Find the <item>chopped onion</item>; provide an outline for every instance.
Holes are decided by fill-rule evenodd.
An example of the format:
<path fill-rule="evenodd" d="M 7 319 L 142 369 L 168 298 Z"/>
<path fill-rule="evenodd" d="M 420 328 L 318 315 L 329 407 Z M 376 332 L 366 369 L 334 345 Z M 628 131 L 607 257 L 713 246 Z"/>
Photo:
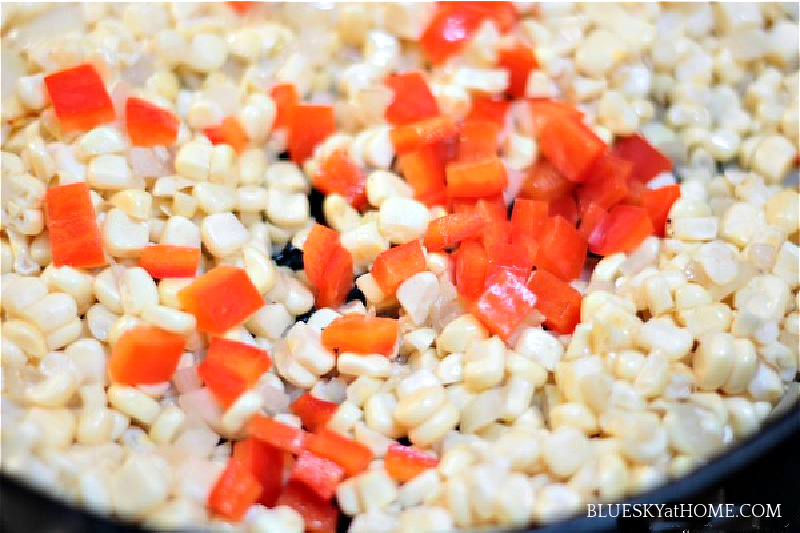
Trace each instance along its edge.
<path fill-rule="evenodd" d="M 223 413 L 222 408 L 207 388 L 201 388 L 182 394 L 177 401 L 181 409 L 188 415 L 195 415 L 212 427 L 219 427 Z"/>
<path fill-rule="evenodd" d="M 135 178 L 155 178 L 169 175 L 172 161 L 170 152 L 164 147 L 158 146 L 153 148 L 135 147 L 131 147 L 128 152 L 128 159 L 131 166 L 132 173 Z"/>

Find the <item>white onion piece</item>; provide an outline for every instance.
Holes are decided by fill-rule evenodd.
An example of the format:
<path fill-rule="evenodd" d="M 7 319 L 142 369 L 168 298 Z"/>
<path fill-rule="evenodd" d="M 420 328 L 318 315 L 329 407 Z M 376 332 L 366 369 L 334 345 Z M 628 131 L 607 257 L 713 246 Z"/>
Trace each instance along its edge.
<path fill-rule="evenodd" d="M 512 202 L 516 198 L 519 193 L 523 183 L 525 174 L 523 171 L 511 168 L 505 164 L 506 169 L 508 184 L 503 193 L 504 201 L 508 204 Z"/>
<path fill-rule="evenodd" d="M 193 366 L 180 368 L 174 373 L 173 380 L 176 388 L 180 394 L 185 394 L 201 388 L 201 381 L 197 373 L 197 367 Z"/>
<path fill-rule="evenodd" d="M 221 473 L 224 467 L 224 463 L 213 462 L 196 456 L 190 456 L 183 460 L 179 468 L 175 477 L 178 485 L 176 492 L 187 498 L 200 502 L 204 501 L 213 485 Z"/>
<path fill-rule="evenodd" d="M 272 414 L 284 412 L 288 409 L 290 402 L 289 396 L 285 393 L 283 383 L 275 374 L 265 374 L 260 380 L 255 389 L 258 394 L 260 394 L 263 400 L 263 406 L 266 411 Z"/>
<path fill-rule="evenodd" d="M 165 147 L 158 146 L 153 148 L 135 147 L 131 147 L 128 151 L 128 159 L 131 166 L 132 173 L 135 178 L 152 178 L 166 176 L 170 174 L 170 164 L 171 156 L 169 151 Z"/>
<path fill-rule="evenodd" d="M 222 408 L 207 388 L 202 388 L 180 395 L 178 402 L 180 408 L 188 415 L 195 415 L 212 427 L 219 427 L 223 413 Z"/>

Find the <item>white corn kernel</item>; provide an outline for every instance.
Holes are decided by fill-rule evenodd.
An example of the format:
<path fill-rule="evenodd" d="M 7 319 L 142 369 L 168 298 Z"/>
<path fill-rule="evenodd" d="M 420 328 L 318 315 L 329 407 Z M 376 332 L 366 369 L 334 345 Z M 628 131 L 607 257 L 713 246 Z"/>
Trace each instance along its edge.
<path fill-rule="evenodd" d="M 337 360 L 337 368 L 341 373 L 356 376 L 366 376 L 378 378 L 387 378 L 391 373 L 391 363 L 385 356 L 379 355 L 361 355 L 346 353 L 341 353 Z"/>
<path fill-rule="evenodd" d="M 149 240 L 149 228 L 146 222 L 138 222 L 131 220 L 121 209 L 113 208 L 107 214 L 102 230 L 103 242 L 107 250 L 112 256 L 124 258 L 137 257 L 147 245 Z"/>
<path fill-rule="evenodd" d="M 305 194 L 295 193 L 285 191 L 275 188 L 268 189 L 266 208 L 267 215 L 272 222 L 281 227 L 288 227 L 290 228 L 304 225 L 309 218 L 309 209 L 308 200 Z"/>
<path fill-rule="evenodd" d="M 196 181 L 205 181 L 208 177 L 211 164 L 212 149 L 211 145 L 197 140 L 193 140 L 182 145 L 175 158 L 175 168 L 177 173 L 186 178 Z"/>
<path fill-rule="evenodd" d="M 131 170 L 125 158 L 119 155 L 99 155 L 90 160 L 87 170 L 87 181 L 93 187 L 100 189 L 125 189 L 133 185 L 133 178 Z"/>
<path fill-rule="evenodd" d="M 236 217 L 232 212 L 225 212 L 210 215 L 204 218 L 201 224 L 200 231 L 203 243 L 212 254 L 218 257 L 227 257 L 232 255 L 242 248 L 249 239 L 250 236 L 248 231 Z"/>
<path fill-rule="evenodd" d="M 126 415 L 148 426 L 155 420 L 159 413 L 160 409 L 158 402 L 148 396 L 135 388 L 118 385 L 109 386 L 108 393 L 109 404 Z"/>
<path fill-rule="evenodd" d="M 394 197 L 413 198 L 413 191 L 410 186 L 397 175 L 391 172 L 383 170 L 376 170 L 367 177 L 366 184 L 366 193 L 370 204 L 379 208 L 384 201 L 390 198 Z"/>
<path fill-rule="evenodd" d="M 121 134 L 117 129 L 109 126 L 103 126 L 92 129 L 81 137 L 76 145 L 76 154 L 80 160 L 86 161 L 100 155 L 119 154 L 125 152 L 125 144 Z"/>
<path fill-rule="evenodd" d="M 428 210 L 423 204 L 408 198 L 392 197 L 382 202 L 379 212 L 379 225 L 381 234 L 393 243 L 402 244 L 421 237 L 425 234 L 429 220 Z"/>

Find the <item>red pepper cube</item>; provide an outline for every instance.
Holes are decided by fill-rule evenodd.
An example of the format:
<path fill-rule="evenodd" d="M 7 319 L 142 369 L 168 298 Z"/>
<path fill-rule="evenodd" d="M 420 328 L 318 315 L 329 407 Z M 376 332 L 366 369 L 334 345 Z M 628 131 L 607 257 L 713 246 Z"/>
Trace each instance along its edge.
<path fill-rule="evenodd" d="M 341 306 L 346 300 L 349 292 L 353 284 L 353 260 L 349 251 L 341 247 L 339 247 L 334 250 L 329 263 L 325 268 L 324 278 L 321 283 L 316 286 L 315 301 L 318 308 L 328 307 L 335 308 Z"/>
<path fill-rule="evenodd" d="M 577 225 L 579 217 L 578 207 L 574 195 L 568 193 L 568 195 L 550 201 L 548 205 L 548 213 L 550 217 L 561 216 L 571 224 L 576 227 Z"/>
<path fill-rule="evenodd" d="M 294 106 L 291 115 L 291 123 L 288 142 L 289 150 L 292 159 L 296 164 L 301 164 L 314 154 L 314 149 L 328 137 L 335 132 L 335 120 L 333 107 L 329 106 L 311 105 L 303 104 Z"/>
<path fill-rule="evenodd" d="M 269 93 L 276 106 L 276 114 L 272 129 L 283 129 L 291 126 L 293 112 L 295 108 L 299 103 L 299 96 L 294 85 L 290 84 L 278 84 L 270 89 Z"/>
<path fill-rule="evenodd" d="M 380 253 L 373 263 L 371 270 L 372 276 L 385 295 L 394 295 L 399 285 L 408 278 L 427 269 L 427 264 L 421 244 L 417 239 L 401 245 L 397 246 Z"/>
<path fill-rule="evenodd" d="M 521 44 L 517 44 L 512 48 L 506 48 L 498 50 L 498 57 L 497 66 L 509 72 L 509 81 L 506 94 L 514 99 L 522 98 L 525 96 L 527 83 L 530 72 L 539 66 L 532 49 L 527 46 Z"/>
<path fill-rule="evenodd" d="M 290 406 L 290 410 L 296 415 L 300 417 L 303 426 L 309 431 L 313 432 L 327 425 L 330 420 L 335 414 L 339 407 L 336 403 L 318 398 L 309 392 L 303 392 Z"/>
<path fill-rule="evenodd" d="M 478 28 L 483 17 L 477 11 L 457 5 L 465 3 L 447 2 L 438 4 L 436 12 L 420 38 L 420 46 L 426 58 L 434 64 L 439 64 L 460 52 L 468 40 Z"/>
<path fill-rule="evenodd" d="M 571 334 L 580 319 L 580 308 L 582 299 L 580 293 L 568 283 L 559 279 L 545 270 L 539 268 L 531 274 L 527 285 L 536 298 L 535 308 L 545 316 L 544 325 L 559 334 Z"/>
<path fill-rule="evenodd" d="M 304 270 L 310 282 L 315 286 L 320 284 L 324 279 L 324 272 L 326 267 L 329 263 L 336 249 L 341 248 L 339 234 L 335 231 L 327 227 L 320 224 L 315 224 L 311 229 L 303 245 L 303 258 Z"/>
<path fill-rule="evenodd" d="M 531 237 L 535 239 L 539 237 L 548 216 L 549 208 L 548 203 L 540 200 L 532 200 L 524 198 L 517 198 L 514 203 L 511 218 L 512 232 Z"/>
<path fill-rule="evenodd" d="M 344 151 L 337 150 L 322 160 L 316 173 L 312 179 L 313 186 L 325 195 L 337 194 L 343 197 L 355 209 L 361 210 L 368 206 L 366 191 L 366 179 L 358 167 L 352 162 Z"/>
<path fill-rule="evenodd" d="M 358 314 L 347 314 L 335 319 L 323 329 L 321 336 L 322 345 L 331 352 L 344 352 L 360 354 L 375 354 L 390 355 L 394 353 L 399 331 L 399 325 L 398 320 L 392 318 L 376 317 L 368 317 Z"/>
<path fill-rule="evenodd" d="M 648 182 L 663 172 L 669 172 L 672 168 L 672 164 L 670 160 L 655 148 L 641 136 L 637 134 L 633 134 L 625 137 L 619 138 L 611 148 L 612 153 L 625 160 L 630 161 L 633 165 L 632 178 L 642 183 Z"/>
<path fill-rule="evenodd" d="M 248 437 L 235 443 L 233 447 L 232 459 L 240 462 L 251 472 L 261 485 L 262 490 L 257 502 L 267 507 L 275 507 L 282 487 L 284 464 L 284 452 L 253 437 Z"/>
<path fill-rule="evenodd" d="M 458 126 L 452 118 L 447 116 L 437 116 L 415 122 L 394 127 L 390 134 L 395 151 L 400 154 L 418 150 L 456 136 L 458 132 Z"/>
<path fill-rule="evenodd" d="M 451 247 L 466 239 L 477 235 L 484 226 L 486 222 L 480 214 L 463 212 L 465 213 L 455 213 L 438 218 L 431 221 L 428 226 L 424 240 L 425 247 L 430 251 L 435 252 L 441 251 Z"/>
<path fill-rule="evenodd" d="M 541 158 L 529 168 L 522 184 L 519 195 L 520 197 L 527 198 L 534 200 L 549 201 L 564 197 L 572 192 L 576 184 L 566 179 L 551 163 Z"/>
<path fill-rule="evenodd" d="M 162 383 L 170 381 L 176 369 L 185 344 L 184 336 L 150 325 L 140 325 L 124 331 L 113 347 L 107 365 L 110 377 L 113 382 L 131 386 Z"/>
<path fill-rule="evenodd" d="M 60 126 L 63 132 L 86 131 L 105 123 L 112 122 L 115 118 L 115 114 L 113 104 L 100 75 L 92 64 L 83 64 L 78 66 L 58 71 L 44 77 L 44 82 Z"/>
<path fill-rule="evenodd" d="M 148 147 L 162 145 L 171 145 L 175 143 L 178 135 L 179 119 L 170 111 L 138 98 L 129 97 L 125 105 L 125 126 L 128 137 L 133 146 Z"/>
<path fill-rule="evenodd" d="M 502 129 L 505 123 L 505 119 L 510 103 L 506 100 L 499 98 L 475 95 L 472 99 L 471 106 L 465 120 L 470 121 L 491 121 L 497 125 Z"/>
<path fill-rule="evenodd" d="M 320 497 L 325 500 L 331 499 L 335 493 L 337 485 L 345 478 L 345 472 L 343 468 L 336 463 L 328 459 L 323 458 L 306 451 L 302 451 L 295 462 L 290 475 L 290 480 L 297 481 L 304 484 Z"/>
<path fill-rule="evenodd" d="M 107 261 L 104 254 L 100 231 L 97 225 L 89 187 L 85 182 L 81 182 L 48 188 L 45 197 L 45 205 L 52 260 L 55 266 L 70 266 L 78 268 L 87 268 L 107 265 Z"/>
<path fill-rule="evenodd" d="M 427 146 L 415 151 L 405 153 L 398 156 L 397 163 L 401 173 L 410 187 L 413 189 L 415 198 L 428 206 L 439 205 L 446 205 L 446 192 L 444 163 L 441 159 L 439 151 L 433 146 Z"/>
<path fill-rule="evenodd" d="M 606 216 L 607 210 L 594 203 L 590 203 L 584 210 L 581 215 L 580 223 L 578 227 L 578 231 L 582 237 L 588 241 L 589 237 L 602 218 Z"/>
<path fill-rule="evenodd" d="M 459 160 L 463 161 L 470 160 L 479 160 L 485 158 L 496 156 L 498 149 L 498 140 L 500 132 L 500 128 L 495 122 L 486 120 L 476 121 L 466 121 L 462 124 L 459 136 Z"/>
<path fill-rule="evenodd" d="M 245 320 L 264 305 L 264 300 L 244 270 L 238 267 L 226 266 L 218 266 L 196 279 L 178 292 L 178 298 L 183 310 L 195 315 L 198 330 L 216 334 L 220 334 Z"/>
<path fill-rule="evenodd" d="M 629 189 L 628 184 L 634 164 L 608 152 L 601 156 L 590 171 L 586 180 L 578 190 L 579 209 L 583 211 L 589 204 L 594 203 L 605 209 L 609 209 L 621 201 L 628 195 Z"/>
<path fill-rule="evenodd" d="M 232 147 L 235 152 L 240 155 L 246 149 L 248 140 L 245 131 L 236 117 L 230 116 L 224 118 L 219 125 L 205 128 L 202 130 L 206 136 L 213 145 L 226 144 Z"/>
<path fill-rule="evenodd" d="M 572 182 L 580 182 L 585 180 L 588 172 L 596 161 L 606 150 L 606 145 L 595 133 L 582 123 L 567 119 L 550 117 L 542 126 L 538 138 L 541 153 L 560 173 Z"/>
<path fill-rule="evenodd" d="M 565 281 L 571 281 L 580 275 L 587 253 L 587 243 L 573 225 L 561 216 L 556 216 L 546 220 L 536 257 L 536 266 L 545 269 Z"/>
<path fill-rule="evenodd" d="M 393 93 L 393 101 L 385 110 L 385 118 L 391 125 L 402 125 L 433 117 L 439 114 L 438 104 L 429 87 L 423 75 L 419 72 L 406 72 L 389 76 L 384 79 L 384 83 Z"/>
<path fill-rule="evenodd" d="M 660 237 L 664 237 L 665 233 L 668 216 L 672 206 L 680 196 L 680 186 L 676 184 L 674 185 L 669 185 L 655 189 L 644 191 L 641 197 L 641 204 L 647 211 L 652 221 L 655 234 Z"/>
<path fill-rule="evenodd" d="M 200 248 L 159 244 L 146 247 L 139 256 L 139 266 L 143 268 L 155 279 L 195 277 L 201 254 Z"/>
<path fill-rule="evenodd" d="M 492 196 L 502 193 L 508 183 L 506 170 L 505 166 L 497 156 L 492 156 L 476 160 L 454 162 L 447 165 L 446 169 L 447 189 L 450 196 L 457 198 L 476 198 Z"/>
<path fill-rule="evenodd" d="M 330 460 L 342 466 L 348 476 L 356 475 L 366 469 L 373 457 L 372 451 L 363 444 L 330 430 L 323 428 L 316 433 L 308 435 L 305 441 L 304 449 L 316 455 Z"/>
<path fill-rule="evenodd" d="M 509 337 L 534 307 L 536 300 L 534 296 L 526 286 L 524 279 L 509 270 L 500 270 L 492 278 L 488 279 L 485 290 L 470 306 L 470 311 L 491 333 L 496 334 L 505 340 Z"/>
<path fill-rule="evenodd" d="M 458 249 L 454 254 L 454 281 L 458 293 L 462 296 L 469 299 L 477 298 L 483 290 L 485 282 L 488 265 L 488 260 L 486 252 L 482 244 L 473 240 L 469 240 L 461 243 Z"/>
<path fill-rule="evenodd" d="M 244 343 L 219 337 L 213 337 L 210 343 L 205 357 L 198 367 L 198 374 L 207 385 L 214 396 L 226 407 L 230 406 L 241 394 L 253 387 L 262 375 L 269 370 L 272 364 L 267 351 Z"/>
<path fill-rule="evenodd" d="M 215 513 L 230 521 L 239 522 L 249 507 L 257 501 L 263 489 L 256 478 L 243 463 L 235 460 L 229 460 L 224 470 L 212 488 L 207 499 L 208 507 Z"/>
<path fill-rule="evenodd" d="M 389 446 L 384 459 L 384 467 L 389 476 L 400 482 L 405 482 L 415 477 L 426 470 L 436 467 L 439 462 L 438 458 L 428 453 L 416 449 L 409 446 L 394 443 Z"/>
<path fill-rule="evenodd" d="M 635 250 L 649 236 L 654 232 L 652 221 L 646 209 L 636 206 L 620 204 L 612 208 L 606 216 L 602 218 L 593 231 L 589 238 L 589 248 L 593 253 L 603 256 L 612 255 L 616 253 L 629 253 Z"/>
<path fill-rule="evenodd" d="M 301 482 L 294 480 L 290 480 L 283 489 L 276 504 L 288 506 L 298 512 L 303 518 L 305 531 L 309 533 L 330 533 L 336 531 L 339 511 L 331 501 L 321 498 L 312 490 Z"/>
<path fill-rule="evenodd" d="M 275 420 L 261 414 L 257 414 L 250 418 L 247 428 L 247 434 L 266 444 L 282 450 L 296 454 L 302 450 L 305 440 L 305 433 L 301 429 Z"/>

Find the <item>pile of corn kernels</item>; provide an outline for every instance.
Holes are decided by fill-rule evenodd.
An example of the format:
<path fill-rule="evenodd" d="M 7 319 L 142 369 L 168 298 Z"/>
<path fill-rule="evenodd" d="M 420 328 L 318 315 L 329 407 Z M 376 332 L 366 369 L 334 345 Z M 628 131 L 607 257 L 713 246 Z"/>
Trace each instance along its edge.
<path fill-rule="evenodd" d="M 390 71 L 423 68 L 417 41 L 433 8 L 432 4 L 266 4 L 240 17 L 223 3 L 3 4 L 2 32 L 2 471 L 84 507 L 158 528 L 193 527 L 250 531 L 303 531 L 303 519 L 289 507 L 252 506 L 240 524 L 225 524 L 206 510 L 206 499 L 249 415 L 261 412 L 298 427 L 288 403 L 304 390 L 341 405 L 328 426 L 369 446 L 376 458 L 368 470 L 339 484 L 335 497 L 353 532 L 430 531 L 547 522 L 579 511 L 586 502 L 618 500 L 687 473 L 732 443 L 754 432 L 787 392 L 796 391 L 799 328 L 798 185 L 783 185 L 798 157 L 798 5 L 769 3 L 518 4 L 517 36 L 534 46 L 540 66 L 527 80 L 526 96 L 558 98 L 576 105 L 603 140 L 638 131 L 673 161 L 683 194 L 671 210 L 667 239 L 648 238 L 634 254 L 606 256 L 576 286 L 584 295 L 580 323 L 572 336 L 555 336 L 541 327 L 527 327 L 507 346 L 458 305 L 445 254 L 427 253 L 428 271 L 406 280 L 393 299 L 382 294 L 367 271 L 378 252 L 424 235 L 428 222 L 443 213 L 418 203 L 393 169 L 394 153 L 382 111 L 392 98 L 380 81 Z M 275 365 L 225 412 L 202 385 L 195 370 L 205 346 L 192 315 L 179 310 L 176 294 L 188 280 L 154 281 L 135 261 L 149 242 L 202 247 L 201 270 L 225 263 L 243 267 L 265 299 L 264 307 L 224 336 L 268 349 Z M 270 259 L 289 242 L 300 249 L 310 226 L 309 179 L 322 156 L 343 147 L 367 176 L 368 209 L 360 214 L 335 194 L 324 200 L 324 217 L 353 256 L 366 302 L 316 310 L 306 277 Z M 131 94 L 174 111 L 181 121 L 176 147 L 130 148 L 117 122 L 76 135 L 61 134 L 42 82 L 45 74 L 83 62 L 98 65 L 116 106 Z M 42 204 L 47 187 L 82 181 L 89 183 L 105 250 L 113 265 L 96 271 L 52 266 Z M 171 383 L 147 387 L 109 385 L 104 362 L 123 331 L 143 322 L 185 335 L 187 346 Z M 485 21 L 459 58 L 425 72 L 442 111 L 457 117 L 468 110 L 472 92 L 503 93 L 508 73 L 495 67 L 496 51 L 509 39 Z M 264 87 L 291 82 L 309 101 L 335 105 L 337 130 L 302 167 L 279 158 L 287 140 L 270 132 L 277 108 Z M 401 332 L 398 357 L 333 357 L 320 343 L 320 330 L 339 314 L 399 305 Z M 439 465 L 400 485 L 386 474 L 381 463 L 388 445 L 402 436 L 439 457 Z M 510 170 L 524 170 L 537 159 L 537 143 L 521 109 L 510 109 L 500 156 Z M 249 145 L 238 157 L 228 145 L 211 145 L 201 131 L 231 114 L 240 120 Z"/>

